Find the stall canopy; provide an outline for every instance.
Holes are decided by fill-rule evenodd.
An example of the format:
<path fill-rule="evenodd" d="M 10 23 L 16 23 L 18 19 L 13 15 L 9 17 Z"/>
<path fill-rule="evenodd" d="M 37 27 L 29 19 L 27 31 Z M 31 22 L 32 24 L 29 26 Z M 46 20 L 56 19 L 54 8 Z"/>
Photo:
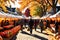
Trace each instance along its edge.
<path fill-rule="evenodd" d="M 60 15 L 60 11 L 59 11 L 55 14 L 50 16 L 50 18 L 57 17 L 57 15 Z"/>
<path fill-rule="evenodd" d="M 3 12 L 2 14 L 0 11 L 0 17 L 11 18 L 20 18 L 18 19 L 24 18 L 22 16 L 14 15 L 6 13 Z"/>
<path fill-rule="evenodd" d="M 38 16 L 34 16 L 36 17 L 32 17 L 32 19 L 40 19 L 40 17 Z"/>
<path fill-rule="evenodd" d="M 44 19 L 52 15 L 50 14 L 48 14 L 44 16 L 39 19 Z"/>

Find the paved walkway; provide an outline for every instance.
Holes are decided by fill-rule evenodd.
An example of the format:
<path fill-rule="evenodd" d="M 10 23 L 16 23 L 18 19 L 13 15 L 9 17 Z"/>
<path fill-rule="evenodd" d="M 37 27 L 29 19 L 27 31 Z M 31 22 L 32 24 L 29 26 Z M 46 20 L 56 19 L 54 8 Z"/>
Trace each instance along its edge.
<path fill-rule="evenodd" d="M 38 29 L 38 32 L 37 32 L 33 30 L 32 36 L 31 34 L 30 36 L 30 32 L 25 29 L 24 30 L 22 33 L 20 30 L 16 36 L 16 39 L 14 40 L 48 40 L 48 35 L 44 34 L 45 33 L 40 33 Z"/>

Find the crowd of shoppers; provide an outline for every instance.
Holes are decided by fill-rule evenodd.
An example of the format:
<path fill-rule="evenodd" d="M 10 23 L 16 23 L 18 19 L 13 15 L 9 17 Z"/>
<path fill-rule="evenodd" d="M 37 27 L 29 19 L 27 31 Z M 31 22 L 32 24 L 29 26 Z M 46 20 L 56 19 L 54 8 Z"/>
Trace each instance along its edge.
<path fill-rule="evenodd" d="M 49 28 L 52 30 L 54 31 L 52 32 L 56 32 L 55 33 L 59 31 L 58 29 L 60 28 L 60 21 L 56 20 L 51 20 L 53 19 L 48 20 L 38 19 L 18 19 L 20 20 L 15 21 L 17 20 L 12 20 L 14 26 L 21 25 L 22 30 L 23 29 L 23 25 L 27 25 L 28 25 L 30 30 L 32 30 L 34 26 L 35 30 L 35 32 L 38 26 L 38 24 L 41 30 L 41 32 L 46 29 Z M 1 27 L 8 25 L 9 25 L 9 21 L 7 20 L 4 21 L 3 19 L 0 24 Z M 4 24 L 4 25 L 3 26 L 3 24 Z M 26 27 L 27 26 L 25 26 L 25 27 Z M 31 33 L 32 35 L 32 32 Z"/>
<path fill-rule="evenodd" d="M 28 27 L 30 31 L 31 35 L 32 33 L 32 29 L 34 28 L 35 30 L 35 32 L 39 24 L 39 26 L 41 30 L 41 34 L 43 31 L 44 30 L 48 28 L 52 30 L 51 32 L 53 33 L 57 33 L 60 29 L 59 30 L 60 26 L 60 20 L 54 20 L 50 19 L 50 20 L 45 19 L 47 20 L 43 19 L 23 19 L 22 21 L 20 20 L 22 24 L 22 26 L 23 28 L 23 25 L 28 25 Z M 24 23 L 22 23 L 22 22 L 23 22 Z"/>
<path fill-rule="evenodd" d="M 47 20 L 43 19 L 34 19 L 30 18 L 32 19 L 21 19 L 17 20 L 19 21 L 13 20 L 14 24 L 13 22 L 14 26 L 21 25 L 21 31 L 23 31 L 23 28 L 26 28 L 26 25 L 28 25 L 28 30 L 29 28 L 31 35 L 32 33 L 33 28 L 34 28 L 36 32 L 37 30 L 36 29 L 38 28 L 38 24 L 42 34 L 43 30 L 47 29 L 47 28 L 51 29 L 52 34 L 53 33 L 56 33 L 60 31 L 60 20 L 55 20 L 49 19 L 51 20 L 45 19 Z M 3 27 L 2 23 L 4 22 L 2 19 L 1 27 L 2 25 Z M 8 20 L 6 24 L 10 24 L 8 22 Z M 25 27 L 23 27 L 24 25 Z"/>

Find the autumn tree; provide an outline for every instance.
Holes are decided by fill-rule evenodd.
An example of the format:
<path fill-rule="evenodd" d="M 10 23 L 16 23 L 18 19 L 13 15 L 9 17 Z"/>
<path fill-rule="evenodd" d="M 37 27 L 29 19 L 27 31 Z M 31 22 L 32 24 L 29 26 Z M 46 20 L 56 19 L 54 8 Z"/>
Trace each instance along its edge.
<path fill-rule="evenodd" d="M 21 6 L 20 10 L 22 11 L 24 8 L 28 6 L 30 2 L 35 1 L 33 0 L 22 0 Z"/>
<path fill-rule="evenodd" d="M 39 3 L 41 1 L 39 0 L 22 0 L 20 11 L 21 9 L 21 11 L 26 7 L 32 2 L 35 1 Z"/>
<path fill-rule="evenodd" d="M 54 15 L 56 12 L 56 7 L 58 0 L 50 0 L 52 1 L 48 0 L 47 1 L 47 3 L 52 7 Z"/>
<path fill-rule="evenodd" d="M 6 0 L 0 0 L 0 6 L 4 12 L 8 12 L 7 7 L 6 9 L 5 4 Z"/>
<path fill-rule="evenodd" d="M 42 16 L 46 14 L 48 7 L 49 6 L 47 2 L 45 1 L 47 0 L 40 0 L 41 8 L 42 6 L 42 11 L 43 15 Z"/>
<path fill-rule="evenodd" d="M 42 14 L 42 8 L 38 6 L 36 6 L 36 8 L 34 10 L 34 16 L 40 16 L 41 18 Z"/>
<path fill-rule="evenodd" d="M 30 14 L 33 16 L 41 16 L 42 12 L 42 9 L 40 5 L 37 1 L 34 1 L 29 4 L 31 4 L 30 7 Z"/>
<path fill-rule="evenodd" d="M 22 0 L 21 7 L 20 9 L 22 11 L 26 7 L 30 5 L 32 6 L 30 7 L 30 13 L 33 16 L 33 15 L 39 15 L 39 13 L 36 11 L 39 10 L 40 12 L 44 12 L 42 14 L 40 14 L 41 16 L 42 14 L 46 14 L 46 11 L 47 11 L 47 3 L 44 2 L 44 0 Z M 43 11 L 40 10 L 43 10 Z M 39 5 L 39 6 L 38 6 Z M 41 5 L 41 6 L 40 6 Z M 38 9 L 39 8 L 39 9 Z M 36 12 L 37 12 L 37 13 Z M 36 14 L 35 14 L 36 13 Z"/>

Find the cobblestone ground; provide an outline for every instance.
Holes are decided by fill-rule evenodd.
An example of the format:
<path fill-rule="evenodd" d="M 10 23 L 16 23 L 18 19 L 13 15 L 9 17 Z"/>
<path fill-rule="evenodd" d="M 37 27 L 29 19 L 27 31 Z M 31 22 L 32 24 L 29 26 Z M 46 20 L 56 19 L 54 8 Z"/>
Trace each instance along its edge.
<path fill-rule="evenodd" d="M 14 40 L 48 40 L 48 35 L 38 32 L 34 31 L 34 28 L 33 31 L 32 35 L 30 35 L 30 32 L 25 29 L 24 29 L 22 33 L 20 30 L 16 36 L 16 39 Z M 39 30 L 38 29 L 38 31 L 39 31 Z"/>

